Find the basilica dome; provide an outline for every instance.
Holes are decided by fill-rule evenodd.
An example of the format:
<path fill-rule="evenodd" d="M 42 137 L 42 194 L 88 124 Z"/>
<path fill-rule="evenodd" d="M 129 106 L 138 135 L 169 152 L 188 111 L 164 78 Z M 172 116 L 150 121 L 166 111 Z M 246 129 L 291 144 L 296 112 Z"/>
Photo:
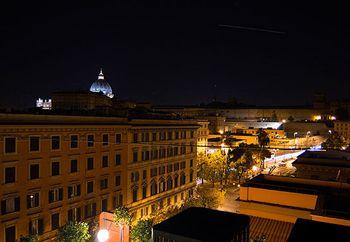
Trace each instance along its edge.
<path fill-rule="evenodd" d="M 100 93 L 101 92 L 105 95 L 111 98 L 115 97 L 114 96 L 113 92 L 112 94 L 112 89 L 108 82 L 104 79 L 104 74 L 103 76 L 102 68 L 98 76 L 98 79 L 91 85 L 90 90 L 92 92 Z"/>

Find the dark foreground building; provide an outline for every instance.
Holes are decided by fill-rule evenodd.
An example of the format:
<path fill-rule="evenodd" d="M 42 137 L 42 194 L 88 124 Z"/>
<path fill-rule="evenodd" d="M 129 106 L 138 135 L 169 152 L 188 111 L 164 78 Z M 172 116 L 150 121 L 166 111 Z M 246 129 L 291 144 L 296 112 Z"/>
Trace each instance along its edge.
<path fill-rule="evenodd" d="M 176 241 L 187 242 L 231 242 L 249 242 L 249 216 L 202 208 L 189 208 L 184 211 L 165 221 L 153 227 L 153 242 L 172 242 Z"/>
<path fill-rule="evenodd" d="M 341 242 L 350 241 L 350 226 L 345 226 L 314 221 L 303 219 L 298 219 L 295 224 L 289 237 L 288 242 L 296 242 L 319 241 L 328 241 Z"/>

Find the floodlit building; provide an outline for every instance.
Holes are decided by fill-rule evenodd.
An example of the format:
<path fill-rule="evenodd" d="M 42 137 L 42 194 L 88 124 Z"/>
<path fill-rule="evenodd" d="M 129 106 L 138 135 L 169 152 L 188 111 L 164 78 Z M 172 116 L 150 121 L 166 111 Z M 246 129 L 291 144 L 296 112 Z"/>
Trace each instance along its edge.
<path fill-rule="evenodd" d="M 200 126 L 197 132 L 197 152 L 200 153 L 206 153 L 206 152 L 208 148 L 208 144 L 209 130 L 208 125 L 209 127 L 209 121 L 207 120 L 197 120 L 198 125 Z"/>
<path fill-rule="evenodd" d="M 104 75 L 101 68 L 99 75 L 98 74 L 98 79 L 91 85 L 90 90 L 92 92 L 96 93 L 100 93 L 100 91 L 104 95 L 110 98 L 113 98 L 114 96 L 112 89 L 109 83 L 105 80 Z"/>
<path fill-rule="evenodd" d="M 36 101 L 36 107 L 39 108 L 43 109 L 44 110 L 51 110 L 52 108 L 52 100 L 50 99 L 44 99 L 38 98 Z"/>
<path fill-rule="evenodd" d="M 345 138 L 346 141 L 349 145 L 350 143 L 350 121 L 335 121 L 334 124 L 334 131 L 335 131 Z"/>
<path fill-rule="evenodd" d="M 0 241 L 15 241 L 22 235 L 39 234 L 39 240 L 49 240 L 55 237 L 58 228 L 71 220 L 93 221 L 102 211 L 113 211 L 116 207 L 121 205 L 129 207 L 135 219 L 147 216 L 154 211 L 170 205 L 178 204 L 191 195 L 195 183 L 197 130 L 198 126 L 195 121 L 177 120 L 130 120 L 125 118 L 103 117 L 15 114 L 0 114 L 0 196 L 1 200 Z"/>

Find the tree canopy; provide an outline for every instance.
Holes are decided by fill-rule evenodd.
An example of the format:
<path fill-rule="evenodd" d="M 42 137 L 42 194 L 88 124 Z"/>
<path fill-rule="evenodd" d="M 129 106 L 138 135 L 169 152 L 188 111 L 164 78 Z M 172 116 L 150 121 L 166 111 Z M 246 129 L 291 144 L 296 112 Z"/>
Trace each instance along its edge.
<path fill-rule="evenodd" d="M 123 206 L 119 206 L 121 207 L 117 207 L 114 212 L 114 221 L 118 226 L 125 225 L 130 225 L 132 218 L 131 213 L 130 215 L 129 209 Z"/>
<path fill-rule="evenodd" d="M 323 149 L 334 149 L 339 150 L 346 146 L 346 143 L 343 137 L 336 132 L 332 132 L 329 136 L 326 141 L 321 144 Z"/>
<path fill-rule="evenodd" d="M 152 219 L 148 219 L 146 220 L 139 220 L 136 224 L 136 225 L 132 227 L 130 236 L 132 240 L 142 242 L 147 242 L 151 240 L 152 232 L 153 221 Z"/>
<path fill-rule="evenodd" d="M 90 239 L 89 229 L 89 225 L 88 224 L 84 222 L 80 222 L 70 221 L 58 230 L 58 233 L 57 237 L 58 241 L 67 242 L 84 242 Z"/>

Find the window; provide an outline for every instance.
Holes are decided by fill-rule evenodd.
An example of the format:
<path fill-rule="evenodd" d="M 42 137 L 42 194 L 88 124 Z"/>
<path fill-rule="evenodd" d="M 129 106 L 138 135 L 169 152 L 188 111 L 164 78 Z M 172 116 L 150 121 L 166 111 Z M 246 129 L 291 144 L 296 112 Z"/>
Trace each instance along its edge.
<path fill-rule="evenodd" d="M 170 130 L 167 135 L 167 139 L 170 140 L 172 140 L 172 132 Z"/>
<path fill-rule="evenodd" d="M 193 173 L 194 173 L 192 169 L 190 172 L 190 182 L 194 181 L 193 180 Z"/>
<path fill-rule="evenodd" d="M 181 169 L 185 169 L 186 167 L 186 162 L 184 161 L 180 163 L 180 167 Z"/>
<path fill-rule="evenodd" d="M 137 143 L 138 141 L 138 135 L 139 134 L 135 133 L 133 135 L 133 143 Z"/>
<path fill-rule="evenodd" d="M 73 185 L 69 185 L 68 188 L 68 199 L 76 197 L 79 197 L 81 194 L 81 185 L 79 184 L 75 184 Z"/>
<path fill-rule="evenodd" d="M 74 173 L 78 172 L 78 161 L 75 159 L 74 159 L 70 161 L 70 173 Z"/>
<path fill-rule="evenodd" d="M 16 151 L 16 138 L 14 137 L 5 137 L 5 153 L 9 154 L 10 153 L 15 153 Z"/>
<path fill-rule="evenodd" d="M 63 199 L 63 188 L 52 188 L 54 189 L 50 189 L 48 194 L 49 198 L 49 203 L 57 202 L 58 201 L 62 201 Z"/>
<path fill-rule="evenodd" d="M 186 177 L 184 173 L 182 173 L 181 176 L 180 181 L 180 185 L 184 185 L 186 182 Z"/>
<path fill-rule="evenodd" d="M 193 167 L 193 159 L 191 159 L 190 162 L 190 167 Z"/>
<path fill-rule="evenodd" d="M 154 159 L 158 159 L 158 150 L 157 149 L 153 149 L 151 152 L 151 157 L 154 161 Z"/>
<path fill-rule="evenodd" d="M 122 194 L 119 194 L 113 197 L 113 204 L 114 208 L 121 206 L 122 206 L 123 202 L 122 203 L 123 198 Z"/>
<path fill-rule="evenodd" d="M 33 192 L 35 193 L 28 194 L 27 197 L 27 207 L 28 209 L 33 208 L 39 207 L 40 197 L 39 192 Z"/>
<path fill-rule="evenodd" d="M 92 181 L 88 181 L 87 184 L 87 192 L 88 194 L 93 192 L 94 188 L 94 182 Z"/>
<path fill-rule="evenodd" d="M 40 172 L 39 169 L 39 164 L 30 164 L 29 179 L 33 180 L 34 179 L 39 179 Z"/>
<path fill-rule="evenodd" d="M 81 208 L 79 207 L 74 207 L 76 208 L 69 209 L 68 212 L 68 221 L 80 221 L 81 219 Z"/>
<path fill-rule="evenodd" d="M 177 130 L 175 133 L 175 139 L 179 139 L 179 132 Z"/>
<path fill-rule="evenodd" d="M 174 165 L 170 164 L 167 166 L 167 173 L 171 173 L 173 170 L 173 166 Z"/>
<path fill-rule="evenodd" d="M 144 200 L 147 196 L 147 187 L 145 184 L 142 188 L 142 197 Z"/>
<path fill-rule="evenodd" d="M 93 147 L 94 145 L 94 135 L 88 135 L 87 138 L 87 146 L 89 147 Z"/>
<path fill-rule="evenodd" d="M 137 171 L 133 172 L 131 174 L 131 182 L 135 182 L 139 181 L 139 172 Z"/>
<path fill-rule="evenodd" d="M 152 133 L 152 141 L 156 141 L 157 139 L 157 133 Z"/>
<path fill-rule="evenodd" d="M 121 177 L 122 176 L 118 175 L 116 176 L 115 177 L 115 186 L 120 186 L 121 184 Z"/>
<path fill-rule="evenodd" d="M 108 160 L 108 156 L 106 155 L 102 157 L 102 168 L 108 167 L 108 162 L 109 164 Z"/>
<path fill-rule="evenodd" d="M 157 176 L 157 167 L 153 168 L 151 168 L 151 177 L 153 177 Z"/>
<path fill-rule="evenodd" d="M 159 183 L 159 193 L 166 191 L 165 190 L 166 183 L 165 183 L 164 179 L 161 179 Z"/>
<path fill-rule="evenodd" d="M 59 150 L 60 148 L 60 136 L 51 136 L 51 149 L 54 150 Z"/>
<path fill-rule="evenodd" d="M 102 139 L 102 145 L 104 146 L 108 146 L 109 141 L 108 140 L 108 134 L 103 134 Z"/>
<path fill-rule="evenodd" d="M 178 175 L 176 174 L 174 178 L 174 186 L 175 188 L 178 187 L 179 183 L 178 182 L 179 178 L 178 180 Z"/>
<path fill-rule="evenodd" d="M 159 169 L 159 175 L 161 175 L 165 174 L 165 166 L 160 166 Z"/>
<path fill-rule="evenodd" d="M 190 138 L 194 138 L 194 131 L 191 131 L 190 134 Z"/>
<path fill-rule="evenodd" d="M 173 181 L 171 177 L 169 176 L 167 180 L 167 190 L 171 190 L 173 187 Z"/>
<path fill-rule="evenodd" d="M 70 148 L 78 148 L 78 135 L 71 135 L 70 138 Z"/>
<path fill-rule="evenodd" d="M 135 151 L 133 153 L 133 162 L 137 162 L 138 160 L 138 153 L 139 152 Z"/>
<path fill-rule="evenodd" d="M 56 161 L 55 161 L 51 163 L 51 174 L 52 176 L 56 176 L 60 174 L 60 162 Z"/>
<path fill-rule="evenodd" d="M 107 189 L 108 187 L 108 178 L 104 178 L 100 180 L 100 190 Z"/>
<path fill-rule="evenodd" d="M 30 136 L 29 141 L 30 141 L 30 145 L 29 146 L 30 152 L 32 152 L 39 151 L 40 149 L 40 138 L 37 136 Z"/>
<path fill-rule="evenodd" d="M 59 228 L 60 224 L 59 226 L 59 213 L 55 213 L 51 215 L 51 230 L 55 230 Z"/>
<path fill-rule="evenodd" d="M 117 166 L 121 165 L 121 154 L 116 154 L 115 157 L 115 165 Z"/>
<path fill-rule="evenodd" d="M 44 228 L 43 223 L 43 219 L 41 218 L 35 218 L 37 219 L 32 219 L 29 223 L 29 234 L 34 235 L 39 235 L 43 234 Z"/>
<path fill-rule="evenodd" d="M 101 208 L 102 212 L 106 212 L 108 208 L 108 200 L 109 199 L 105 198 L 103 200 L 102 198 L 101 204 Z"/>
<path fill-rule="evenodd" d="M 149 156 L 149 151 L 148 150 L 144 150 L 143 152 L 142 150 L 142 161 L 144 161 L 149 160 L 150 154 Z"/>
<path fill-rule="evenodd" d="M 1 201 L 1 214 L 4 215 L 10 213 L 16 212 L 20 210 L 20 197 L 11 197 L 6 199 L 5 199 Z"/>
<path fill-rule="evenodd" d="M 88 159 L 87 157 L 87 170 L 91 170 L 94 169 L 94 161 L 93 157 L 89 157 Z"/>
<path fill-rule="evenodd" d="M 5 232 L 5 242 L 11 242 L 16 241 L 16 227 L 14 226 L 9 226 L 11 227 L 6 227 Z"/>
<path fill-rule="evenodd" d="M 143 170 L 143 174 L 142 179 L 145 179 L 143 180 L 147 179 L 147 170 Z"/>
<path fill-rule="evenodd" d="M 120 144 L 121 142 L 121 136 L 122 138 L 121 133 L 120 135 L 119 133 L 115 135 L 115 142 L 116 144 Z"/>
<path fill-rule="evenodd" d="M 151 184 L 151 196 L 153 196 L 153 195 L 157 194 L 157 183 L 154 181 L 152 181 Z"/>
<path fill-rule="evenodd" d="M 91 203 L 85 206 L 85 218 L 89 218 L 95 216 L 96 214 L 96 203 Z"/>
<path fill-rule="evenodd" d="M 137 202 L 137 195 L 138 191 L 137 187 L 134 187 L 132 191 L 132 194 L 133 202 Z"/>
<path fill-rule="evenodd" d="M 179 163 L 175 163 L 174 166 L 174 171 L 180 170 L 179 169 Z"/>
<path fill-rule="evenodd" d="M 6 167 L 5 170 L 5 184 L 12 183 L 14 183 L 16 179 L 16 168 L 14 167 Z"/>

